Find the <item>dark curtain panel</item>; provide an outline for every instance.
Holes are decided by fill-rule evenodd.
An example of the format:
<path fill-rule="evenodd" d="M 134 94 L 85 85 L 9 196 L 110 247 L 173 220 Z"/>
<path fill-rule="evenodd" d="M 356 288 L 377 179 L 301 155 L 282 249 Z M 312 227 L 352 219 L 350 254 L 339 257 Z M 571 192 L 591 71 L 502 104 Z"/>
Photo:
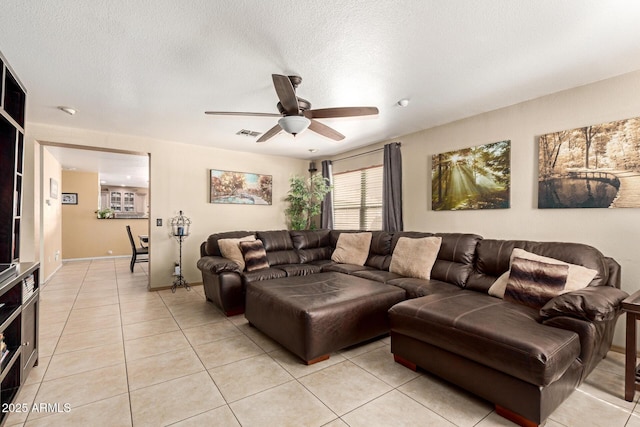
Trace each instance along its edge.
<path fill-rule="evenodd" d="M 333 191 L 330 191 L 325 197 L 322 203 L 321 224 L 322 229 L 333 229 Z M 332 162 L 329 160 L 323 160 L 322 163 L 322 176 L 327 179 L 330 185 L 334 184 L 333 183 L 332 176 Z"/>
<path fill-rule="evenodd" d="M 384 145 L 383 182 L 383 230 L 391 232 L 399 231 L 403 231 L 402 198 L 402 168 L 401 147 L 401 143 L 392 143 Z"/>

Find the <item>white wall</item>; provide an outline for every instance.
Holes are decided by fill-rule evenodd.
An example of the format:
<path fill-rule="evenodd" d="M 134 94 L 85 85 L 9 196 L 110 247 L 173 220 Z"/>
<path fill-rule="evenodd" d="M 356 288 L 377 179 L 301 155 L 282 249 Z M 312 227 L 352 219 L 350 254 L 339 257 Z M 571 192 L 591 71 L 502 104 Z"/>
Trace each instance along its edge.
<path fill-rule="evenodd" d="M 42 212 L 43 236 L 43 246 L 44 259 L 40 260 L 42 269 L 42 276 L 45 281 L 62 266 L 62 220 L 61 199 L 62 183 L 61 185 L 62 171 L 60 163 L 45 149 L 42 154 L 42 165 L 41 169 L 44 183 L 43 192 L 44 198 L 46 202 L 43 206 Z M 50 182 L 51 178 L 57 182 L 57 198 L 51 197 L 50 188 Z"/>
<path fill-rule="evenodd" d="M 402 142 L 403 172 L 403 205 L 405 230 L 441 232 L 474 232 L 488 238 L 578 242 L 592 245 L 608 256 L 615 258 L 622 266 L 622 289 L 629 293 L 640 289 L 640 253 L 637 249 L 640 238 L 640 209 L 537 209 L 537 175 L 538 161 L 537 136 L 546 133 L 640 116 L 640 72 L 636 72 L 547 96 L 502 109 L 393 139 Z M 431 211 L 431 155 L 439 153 L 498 141 L 511 139 L 511 208 L 502 210 L 446 211 Z M 614 341 L 615 346 L 624 346 L 624 325 L 620 320 Z M 338 157 L 365 151 L 384 145 L 379 143 Z"/>
<path fill-rule="evenodd" d="M 251 230 L 269 230 L 286 228 L 284 199 L 289 187 L 288 181 L 291 174 L 307 175 L 307 161 L 282 157 L 269 156 L 224 150 L 173 142 L 32 123 L 27 123 L 26 130 L 27 150 L 33 150 L 34 141 L 62 143 L 150 153 L 150 251 L 151 255 L 150 280 L 152 288 L 169 286 L 172 282 L 173 263 L 178 259 L 178 244 L 169 234 L 169 220 L 181 210 L 192 219 L 191 236 L 185 240 L 183 248 L 183 270 L 187 281 L 191 283 L 201 282 L 201 275 L 195 264 L 199 258 L 199 245 L 211 234 L 215 232 L 246 229 Z M 211 168 L 273 175 L 273 202 L 272 206 L 222 205 L 208 204 L 209 172 Z M 38 180 L 32 188 L 25 187 L 25 199 L 35 197 Z M 36 219 L 26 235 L 38 236 L 39 223 Z M 163 220 L 163 227 L 155 227 L 156 217 Z M 40 203 L 36 200 L 33 209 L 39 213 Z M 25 228 L 30 228 L 32 224 L 24 224 Z M 31 250 L 27 249 L 22 253 L 29 254 Z"/>

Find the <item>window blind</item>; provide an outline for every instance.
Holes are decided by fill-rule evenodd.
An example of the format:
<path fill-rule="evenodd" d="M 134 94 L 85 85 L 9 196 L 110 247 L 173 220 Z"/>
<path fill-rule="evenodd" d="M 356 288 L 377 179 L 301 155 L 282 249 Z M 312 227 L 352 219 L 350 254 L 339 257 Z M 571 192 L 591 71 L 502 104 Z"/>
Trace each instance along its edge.
<path fill-rule="evenodd" d="M 334 229 L 382 230 L 382 192 L 383 166 L 375 166 L 358 170 L 334 174 L 333 178 L 334 194 Z"/>

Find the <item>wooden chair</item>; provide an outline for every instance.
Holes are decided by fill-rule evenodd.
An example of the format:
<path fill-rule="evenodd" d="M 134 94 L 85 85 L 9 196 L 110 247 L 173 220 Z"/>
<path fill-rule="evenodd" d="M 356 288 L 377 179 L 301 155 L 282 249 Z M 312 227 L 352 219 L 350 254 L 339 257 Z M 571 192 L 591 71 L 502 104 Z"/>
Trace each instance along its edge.
<path fill-rule="evenodd" d="M 132 273 L 134 270 L 134 266 L 136 262 L 148 262 L 148 247 L 137 247 L 134 240 L 132 235 L 130 226 L 127 224 L 126 228 L 131 247 L 132 251 L 132 256 L 130 264 L 130 269 Z M 142 255 L 145 257 L 138 259 L 138 255 Z"/>

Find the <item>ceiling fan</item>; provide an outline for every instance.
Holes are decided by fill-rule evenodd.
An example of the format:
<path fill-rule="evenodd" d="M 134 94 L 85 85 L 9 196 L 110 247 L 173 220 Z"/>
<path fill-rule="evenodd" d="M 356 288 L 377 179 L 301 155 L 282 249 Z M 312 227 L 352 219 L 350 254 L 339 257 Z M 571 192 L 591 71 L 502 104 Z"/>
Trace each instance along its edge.
<path fill-rule="evenodd" d="M 272 117 L 281 117 L 276 125 L 263 134 L 257 141 L 258 143 L 266 141 L 276 135 L 283 130 L 294 135 L 300 133 L 308 128 L 313 131 L 328 138 L 339 141 L 346 137 L 334 129 L 319 122 L 314 119 L 350 117 L 373 115 L 378 114 L 378 109 L 374 107 L 339 107 L 335 108 L 311 109 L 311 103 L 307 100 L 296 96 L 296 89 L 302 81 L 301 77 L 293 75 L 287 76 L 276 74 L 272 74 L 273 83 L 279 99 L 277 106 L 280 114 L 272 113 L 206 111 L 205 114 L 212 115 L 230 115 Z"/>

